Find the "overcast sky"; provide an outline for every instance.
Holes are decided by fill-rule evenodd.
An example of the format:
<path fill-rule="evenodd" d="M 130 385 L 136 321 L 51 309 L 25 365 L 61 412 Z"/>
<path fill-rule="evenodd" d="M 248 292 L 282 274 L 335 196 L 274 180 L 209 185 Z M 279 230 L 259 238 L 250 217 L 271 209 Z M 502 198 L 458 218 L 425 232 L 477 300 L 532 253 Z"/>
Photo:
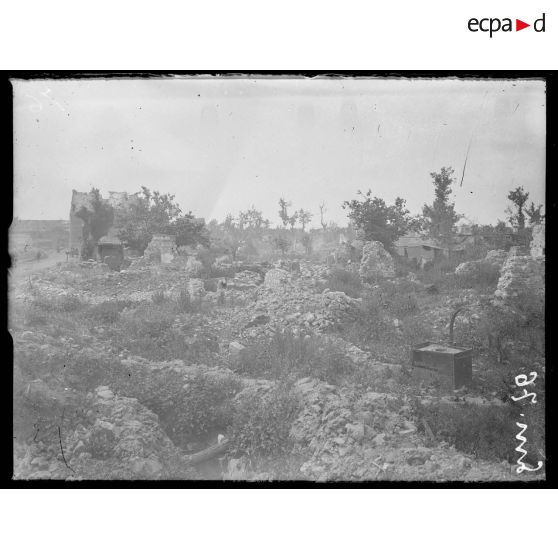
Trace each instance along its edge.
<path fill-rule="evenodd" d="M 456 171 L 457 182 L 453 187 L 456 210 L 478 223 L 493 223 L 504 216 L 508 191 L 522 184 L 536 203 L 544 202 L 546 121 L 545 87 L 542 81 L 521 81 L 318 79 L 203 80 L 185 78 L 160 80 L 122 80 L 14 81 L 14 215 L 23 219 L 68 219 L 71 189 L 136 192 L 143 186 L 174 194 L 182 209 L 209 220 L 245 209 L 253 204 L 274 222 L 278 222 L 278 200 L 281 195 L 293 202 L 293 209 L 306 208 L 317 216 L 319 203 L 326 202 L 327 219 L 346 224 L 342 201 L 354 198 L 358 190 L 368 190 L 392 203 L 397 195 L 406 199 L 411 212 L 419 212 L 424 202 L 431 202 L 434 191 L 429 173 L 451 165 Z M 462 187 L 460 183 L 468 149 L 468 158 Z M 319 226 L 319 217 L 314 217 L 313 226 Z"/>

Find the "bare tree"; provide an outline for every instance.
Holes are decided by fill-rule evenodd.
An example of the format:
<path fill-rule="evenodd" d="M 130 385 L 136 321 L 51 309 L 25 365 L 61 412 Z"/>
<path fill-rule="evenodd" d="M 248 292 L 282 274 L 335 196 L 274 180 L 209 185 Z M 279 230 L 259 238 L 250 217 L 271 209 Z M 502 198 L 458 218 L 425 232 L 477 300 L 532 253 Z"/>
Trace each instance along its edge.
<path fill-rule="evenodd" d="M 325 214 L 327 209 L 326 206 L 325 202 L 322 202 L 319 207 L 320 215 L 320 222 L 323 229 L 326 230 L 327 226 L 327 224 L 325 220 Z"/>
<path fill-rule="evenodd" d="M 291 222 L 292 217 L 289 217 L 287 210 L 288 208 L 291 204 L 291 202 L 287 202 L 284 198 L 280 198 L 279 201 L 280 210 L 279 211 L 279 215 L 283 225 L 286 229 L 287 224 L 290 224 Z"/>

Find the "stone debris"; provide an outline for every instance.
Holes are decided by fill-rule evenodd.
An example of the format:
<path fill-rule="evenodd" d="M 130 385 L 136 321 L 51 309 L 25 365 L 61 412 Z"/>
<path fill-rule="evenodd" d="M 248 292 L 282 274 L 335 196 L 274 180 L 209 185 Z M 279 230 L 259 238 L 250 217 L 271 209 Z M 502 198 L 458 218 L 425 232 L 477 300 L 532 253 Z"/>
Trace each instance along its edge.
<path fill-rule="evenodd" d="M 267 272 L 264 279 L 264 285 L 269 289 L 275 290 L 284 288 L 289 285 L 290 279 L 290 274 L 286 271 L 282 269 L 276 268 L 277 269 L 272 269 Z"/>

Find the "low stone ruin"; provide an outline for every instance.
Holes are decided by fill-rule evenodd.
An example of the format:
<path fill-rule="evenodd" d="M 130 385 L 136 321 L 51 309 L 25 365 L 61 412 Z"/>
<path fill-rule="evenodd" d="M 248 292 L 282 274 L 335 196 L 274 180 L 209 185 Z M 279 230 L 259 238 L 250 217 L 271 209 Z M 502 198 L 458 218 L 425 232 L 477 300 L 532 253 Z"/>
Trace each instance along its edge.
<path fill-rule="evenodd" d="M 395 277 L 395 266 L 392 256 L 386 251 L 381 242 L 375 241 L 370 241 L 365 243 L 362 249 L 362 257 L 359 272 L 361 279 L 366 282 L 373 282 L 379 279 L 386 278 L 391 278 Z"/>
<path fill-rule="evenodd" d="M 144 257 L 149 260 L 158 262 L 163 264 L 167 264 L 172 262 L 177 254 L 176 240 L 174 235 L 166 235 L 161 234 L 157 235 L 153 235 L 152 239 L 144 252 Z"/>

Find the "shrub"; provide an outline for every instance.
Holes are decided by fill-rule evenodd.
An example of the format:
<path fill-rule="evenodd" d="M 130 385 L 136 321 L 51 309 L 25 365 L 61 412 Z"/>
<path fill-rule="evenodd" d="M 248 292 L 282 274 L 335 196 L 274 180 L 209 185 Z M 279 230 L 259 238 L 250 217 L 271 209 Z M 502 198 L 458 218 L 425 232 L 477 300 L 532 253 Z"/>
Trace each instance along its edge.
<path fill-rule="evenodd" d="M 244 454 L 259 460 L 281 457 L 293 448 L 293 443 L 289 436 L 290 430 L 299 410 L 300 403 L 288 384 L 280 384 L 264 397 L 249 396 L 243 397 L 236 403 L 233 421 L 228 433 L 232 443 L 231 453 L 236 454 Z"/>
<path fill-rule="evenodd" d="M 489 339 L 489 348 L 500 362 L 504 360 L 514 360 L 522 357 L 537 357 L 544 356 L 545 348 L 545 328 L 544 309 L 537 309 L 532 307 L 521 314 L 506 308 L 502 308 L 492 305 L 487 305 L 481 323 L 481 330 L 485 339 Z"/>
<path fill-rule="evenodd" d="M 154 292 L 152 296 L 152 302 L 155 304 L 162 304 L 166 302 L 167 302 L 168 298 L 164 290 L 159 290 L 155 292 Z"/>
<path fill-rule="evenodd" d="M 175 443 L 184 447 L 188 443 L 201 440 L 221 432 L 225 432 L 232 420 L 233 413 L 232 400 L 241 387 L 240 381 L 232 376 L 216 377 L 201 374 L 186 380 L 179 374 L 172 373 L 160 374 L 150 379 L 149 384 L 143 389 L 143 396 L 139 397 L 140 401 L 157 414 L 163 427 L 169 436 Z"/>
<path fill-rule="evenodd" d="M 138 307 L 122 313 L 121 319 L 122 327 L 128 330 L 129 334 L 139 337 L 149 337 L 156 339 L 163 336 L 173 324 L 174 319 L 170 312 L 167 304 L 157 303 L 159 304 L 145 304 Z"/>
<path fill-rule="evenodd" d="M 408 362 L 410 349 L 413 345 L 431 338 L 432 334 L 432 325 L 417 313 L 419 308 L 414 294 L 401 294 L 386 296 L 378 289 L 363 296 L 363 301 L 349 318 L 340 324 L 340 334 L 355 345 L 365 348 L 378 360 L 403 363 Z"/>
<path fill-rule="evenodd" d="M 470 454 L 481 459 L 515 462 L 520 454 L 514 450 L 519 443 L 515 437 L 519 430 L 515 422 L 529 422 L 518 414 L 526 408 L 515 405 L 494 406 L 467 404 L 450 404 L 441 402 L 436 405 L 423 405 L 419 400 L 415 400 L 412 407 L 417 420 L 419 431 L 425 432 L 425 422 L 429 426 L 436 439 L 446 441 L 462 452 Z M 544 448 L 544 426 L 542 431 L 536 432 L 536 440 L 532 437 L 530 441 L 532 447 L 540 448 L 542 434 Z M 536 460 L 536 453 L 531 453 L 530 458 Z M 528 431 L 533 437 L 533 430 Z"/>
<path fill-rule="evenodd" d="M 121 311 L 128 307 L 132 304 L 127 301 L 121 301 L 116 300 L 112 301 L 104 301 L 98 304 L 92 306 L 85 312 L 85 316 L 95 322 L 106 324 L 111 324 L 115 323 L 119 320 Z"/>
<path fill-rule="evenodd" d="M 359 298 L 361 295 L 363 287 L 358 273 L 339 268 L 336 268 L 330 271 L 325 287 L 333 291 L 340 291 L 353 298 Z"/>
<path fill-rule="evenodd" d="M 180 313 L 188 313 L 199 312 L 201 309 L 201 300 L 197 300 L 193 301 L 187 289 L 182 288 L 179 292 L 176 302 L 176 310 Z"/>
<path fill-rule="evenodd" d="M 468 273 L 458 276 L 456 283 L 463 288 L 474 288 L 478 290 L 493 289 L 496 287 L 500 274 L 500 269 L 493 263 L 480 261 L 474 263 L 474 270 Z"/>
<path fill-rule="evenodd" d="M 318 337 L 304 337 L 296 336 L 290 331 L 275 333 L 271 340 L 262 340 L 247 347 L 241 354 L 240 361 L 236 366 L 237 370 L 250 376 L 262 376 L 283 379 L 290 377 L 299 378 L 309 376 L 317 378 L 330 383 L 338 383 L 352 374 L 354 367 L 352 361 L 346 356 L 341 348 L 337 349 L 331 340 Z"/>
<path fill-rule="evenodd" d="M 33 297 L 32 305 L 41 310 L 49 312 L 74 312 L 80 309 L 84 305 L 77 295 L 67 295 L 47 296 L 38 294 Z"/>

